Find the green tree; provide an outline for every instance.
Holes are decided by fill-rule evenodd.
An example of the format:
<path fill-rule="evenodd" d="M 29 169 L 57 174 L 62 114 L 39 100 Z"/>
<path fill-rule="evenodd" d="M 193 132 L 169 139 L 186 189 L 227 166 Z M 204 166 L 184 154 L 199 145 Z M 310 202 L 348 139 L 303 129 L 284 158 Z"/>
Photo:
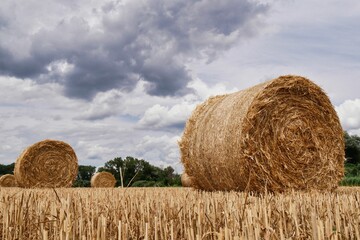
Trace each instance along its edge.
<path fill-rule="evenodd" d="M 73 186 L 76 187 L 90 187 L 91 184 L 90 183 L 92 175 L 95 173 L 96 169 L 96 167 L 88 165 L 87 166 L 83 165 L 79 165 L 77 178 L 74 183 Z"/>
<path fill-rule="evenodd" d="M 360 184 L 360 137 L 356 135 L 350 135 L 346 132 L 344 132 L 345 150 L 345 155 L 346 159 L 345 164 L 345 176 L 341 183 L 341 185 L 347 185 L 351 186 L 358 185 Z"/>
<path fill-rule="evenodd" d="M 346 132 L 344 132 L 345 150 L 346 163 L 355 164 L 359 164 L 360 162 L 360 137 L 356 135 L 351 135 L 351 136 Z"/>
<path fill-rule="evenodd" d="M 121 186 L 121 175 L 123 178 L 123 182 L 124 186 L 128 185 L 131 179 L 135 174 L 137 169 L 137 164 L 138 160 L 131 157 L 127 157 L 123 160 L 121 157 L 117 157 L 105 163 L 104 167 L 100 167 L 98 171 L 99 172 L 106 171 L 112 173 L 117 181 L 117 186 Z"/>
<path fill-rule="evenodd" d="M 87 165 L 79 165 L 79 169 L 78 176 L 79 179 L 84 180 L 90 181 L 92 176 L 95 172 L 96 171 L 96 167 L 95 166 Z"/>
<path fill-rule="evenodd" d="M 120 170 L 124 165 L 123 160 L 121 157 L 117 157 L 112 160 L 109 160 L 109 161 L 105 163 L 104 167 L 100 167 L 98 171 L 100 172 L 105 171 L 112 173 L 115 177 L 115 178 L 120 180 Z"/>
<path fill-rule="evenodd" d="M 115 158 L 105 163 L 104 167 L 99 168 L 98 172 L 105 171 L 112 173 L 115 177 L 117 181 L 117 186 L 121 186 L 120 173 L 120 168 L 122 172 L 123 180 L 124 187 L 129 186 L 164 186 L 181 185 L 180 176 L 176 173 L 172 167 L 168 167 L 162 170 L 161 168 L 152 165 L 148 162 L 142 159 L 139 159 L 129 156 L 124 159 L 120 157 Z"/>
<path fill-rule="evenodd" d="M 9 174 L 13 174 L 14 172 L 15 163 L 10 163 L 12 164 L 6 165 L 0 164 L 0 176 L 2 175 Z"/>

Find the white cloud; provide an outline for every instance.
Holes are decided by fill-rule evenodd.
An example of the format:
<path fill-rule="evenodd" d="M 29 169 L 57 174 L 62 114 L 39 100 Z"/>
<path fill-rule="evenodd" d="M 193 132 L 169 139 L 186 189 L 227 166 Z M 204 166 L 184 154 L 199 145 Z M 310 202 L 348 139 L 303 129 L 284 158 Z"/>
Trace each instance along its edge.
<path fill-rule="evenodd" d="M 203 101 L 211 96 L 235 92 L 239 90 L 235 87 L 231 88 L 233 89 L 228 89 L 226 85 L 222 82 L 214 84 L 215 85 L 210 86 L 204 81 L 198 78 L 188 84 L 188 87 L 194 90 L 195 91 L 195 95 L 199 97 L 199 100 Z"/>
<path fill-rule="evenodd" d="M 21 80 L 17 78 L 0 76 L 0 85 L 1 103 L 3 104 L 8 103 L 12 103 L 16 102 L 18 104 L 25 105 L 31 102 L 35 102 L 41 99 L 56 95 L 60 94 L 62 89 L 59 84 L 53 83 L 48 83 L 39 85 L 34 81 L 30 79 Z"/>
<path fill-rule="evenodd" d="M 206 83 L 201 80 L 197 78 L 197 79 L 189 83 L 188 87 L 193 90 L 193 94 L 189 94 L 178 100 L 179 103 L 174 103 L 170 106 L 166 106 L 158 104 L 156 104 L 147 109 L 138 124 L 140 128 L 158 129 L 171 128 L 176 127 L 183 130 L 186 121 L 190 116 L 195 107 L 206 99 L 211 96 L 233 92 L 238 89 L 234 88 L 229 91 L 224 84 L 218 83 L 210 87 Z"/>
<path fill-rule="evenodd" d="M 148 109 L 145 113 L 143 117 L 139 122 L 139 126 L 143 127 L 161 128 L 168 127 L 176 127 L 183 128 L 184 123 L 193 109 L 197 104 L 189 104 L 183 101 L 183 103 L 175 105 L 170 108 L 157 104 Z"/>
<path fill-rule="evenodd" d="M 121 109 L 122 103 L 122 99 L 123 95 L 121 91 L 114 89 L 111 90 L 107 91 L 98 93 L 90 104 L 86 111 L 85 111 L 79 115 L 81 116 L 76 117 L 76 119 L 93 120 L 97 120 L 112 116 L 119 114 Z"/>
<path fill-rule="evenodd" d="M 360 99 L 356 99 L 352 100 L 347 100 L 336 108 L 336 110 L 339 116 L 342 125 L 345 130 L 356 130 L 360 129 Z"/>
<path fill-rule="evenodd" d="M 180 156 L 178 144 L 179 136 L 170 136 L 166 135 L 158 136 L 153 136 L 145 135 L 142 139 L 138 145 L 137 143 L 136 150 L 136 155 L 140 158 L 142 158 L 146 160 L 149 159 L 158 166 L 166 166 L 171 165 L 177 172 L 181 172 L 182 168 L 180 160 Z"/>
<path fill-rule="evenodd" d="M 104 146 L 97 143 L 95 143 L 92 141 L 81 140 L 77 142 L 76 147 L 80 149 L 82 149 L 82 151 L 86 152 L 85 158 L 97 161 L 95 160 L 102 160 L 104 156 L 107 156 L 109 152 L 113 152 L 113 149 L 107 146 Z"/>

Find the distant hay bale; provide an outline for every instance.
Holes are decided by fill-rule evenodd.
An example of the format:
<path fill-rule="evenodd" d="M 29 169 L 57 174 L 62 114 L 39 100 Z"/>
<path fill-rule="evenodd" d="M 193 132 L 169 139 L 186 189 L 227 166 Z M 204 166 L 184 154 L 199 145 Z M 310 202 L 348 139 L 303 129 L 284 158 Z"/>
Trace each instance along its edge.
<path fill-rule="evenodd" d="M 70 145 L 64 142 L 55 140 L 45 140 L 34 144 L 25 149 L 16 161 L 15 165 L 14 174 L 17 182 L 21 187 L 32 188 L 42 188 L 71 187 L 78 174 L 78 162 L 76 154 Z"/>
<path fill-rule="evenodd" d="M 16 187 L 17 185 L 16 180 L 14 176 L 15 175 L 9 174 L 5 174 L 0 177 L 0 187 Z"/>
<path fill-rule="evenodd" d="M 336 113 L 329 99 L 320 87 L 303 77 L 287 75 L 262 83 L 251 88 L 231 94 L 213 97 L 197 107 L 186 124 L 185 131 L 179 144 L 181 151 L 181 159 L 186 172 L 193 177 L 193 186 L 198 189 L 209 190 L 230 190 L 262 192 L 267 191 L 280 192 L 290 189 L 300 190 L 305 189 L 331 190 L 337 187 L 344 174 L 344 148 L 343 131 Z"/>
<path fill-rule="evenodd" d="M 184 172 L 181 176 L 181 182 L 183 187 L 192 187 L 192 179 L 188 174 Z"/>
<path fill-rule="evenodd" d="M 104 188 L 106 188 L 115 187 L 116 181 L 115 177 L 111 173 L 107 172 L 99 172 L 95 174 L 94 174 L 91 179 L 91 187 Z"/>

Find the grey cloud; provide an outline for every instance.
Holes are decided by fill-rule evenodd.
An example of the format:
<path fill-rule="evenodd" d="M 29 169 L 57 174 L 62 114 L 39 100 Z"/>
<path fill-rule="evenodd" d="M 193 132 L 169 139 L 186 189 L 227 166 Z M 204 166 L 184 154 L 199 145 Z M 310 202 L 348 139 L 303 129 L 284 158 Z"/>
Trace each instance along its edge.
<path fill-rule="evenodd" d="M 174 128 L 179 130 L 183 130 L 185 126 L 186 122 L 187 121 L 181 121 L 183 122 L 176 123 L 169 126 L 170 128 Z"/>
<path fill-rule="evenodd" d="M 147 87 L 147 92 L 152 95 L 158 95 L 156 96 L 166 95 L 170 92 L 174 94 L 178 94 L 180 95 L 191 91 L 187 88 L 185 92 L 186 85 L 191 79 L 189 75 L 183 66 L 170 62 L 165 65 L 160 62 L 157 63 L 151 62 L 149 64 L 145 64 L 142 70 L 141 76 L 145 79 L 150 83 Z"/>
<path fill-rule="evenodd" d="M 189 15 L 193 25 L 197 26 L 201 29 L 209 30 L 213 30 L 217 32 L 225 35 L 229 35 L 234 31 L 247 25 L 251 19 L 261 11 L 266 11 L 267 6 L 261 5 L 261 6 L 253 4 L 248 1 L 242 1 L 238 2 L 230 0 L 224 0 L 222 1 L 199 1 L 194 4 Z"/>
<path fill-rule="evenodd" d="M 89 58 L 82 58 L 75 61 L 75 66 L 74 70 L 69 73 L 65 78 L 65 84 L 66 86 L 65 91 L 66 95 L 71 97 L 90 98 L 100 91 L 105 91 L 113 88 L 130 89 L 134 86 L 133 82 L 133 78 L 129 76 L 125 69 L 117 64 L 116 61 L 111 62 L 99 61 L 97 59 Z"/>
<path fill-rule="evenodd" d="M 3 16 L 2 15 L 1 13 L 0 18 L 0 30 L 4 29 L 8 26 L 9 20 L 7 19 Z"/>
<path fill-rule="evenodd" d="M 34 60 L 30 58 L 24 59 L 15 59 L 11 52 L 6 49 L 5 49 L 0 46 L 0 73 L 1 75 L 10 76 L 14 76 L 20 78 L 29 78 L 38 76 L 45 71 L 44 63 L 40 61 L 32 61 Z"/>
<path fill-rule="evenodd" d="M 79 116 L 74 118 L 74 120 L 84 120 L 93 121 L 105 119 L 105 118 L 110 117 L 114 115 L 114 112 L 110 109 L 106 111 L 94 112 L 87 112 Z"/>
<path fill-rule="evenodd" d="M 174 1 L 154 0 L 152 1 L 132 1 L 123 5 L 115 1 L 104 4 L 100 11 L 96 11 L 93 16 L 101 20 L 98 27 L 91 26 L 89 20 L 80 16 L 67 19 L 59 19 L 59 23 L 54 29 L 43 29 L 32 35 L 27 36 L 31 42 L 28 56 L 21 58 L 15 58 L 11 52 L 0 47 L 0 74 L 14 76 L 21 78 L 33 78 L 40 82 L 47 81 L 56 81 L 64 85 L 64 94 L 70 97 L 92 99 L 97 93 L 109 90 L 114 88 L 128 91 L 132 90 L 140 79 L 148 83 L 146 90 L 149 95 L 165 96 L 182 95 L 188 93 L 187 83 L 191 80 L 190 72 L 186 67 L 187 61 L 195 59 L 210 61 L 220 53 L 234 45 L 238 39 L 250 37 L 252 33 L 258 31 L 257 24 L 259 17 L 267 12 L 268 6 L 258 4 L 248 0 L 235 0 L 217 1 L 213 0 L 191 1 Z M 71 70 L 60 74 L 55 74 L 47 67 L 52 63 L 60 60 L 65 61 L 72 66 Z"/>

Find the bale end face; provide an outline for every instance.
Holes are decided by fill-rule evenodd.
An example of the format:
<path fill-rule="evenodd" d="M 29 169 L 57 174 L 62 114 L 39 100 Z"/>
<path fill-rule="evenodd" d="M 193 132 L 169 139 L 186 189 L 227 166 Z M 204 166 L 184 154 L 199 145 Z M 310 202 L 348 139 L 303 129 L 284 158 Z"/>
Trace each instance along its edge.
<path fill-rule="evenodd" d="M 0 187 L 17 187 L 16 179 L 15 179 L 14 175 L 10 174 L 5 174 L 0 177 Z"/>
<path fill-rule="evenodd" d="M 184 172 L 181 176 L 181 182 L 183 187 L 192 187 L 194 184 L 194 179 L 188 175 L 188 174 Z"/>
<path fill-rule="evenodd" d="M 115 187 L 116 181 L 115 177 L 111 173 L 107 172 L 98 172 L 93 175 L 91 179 L 91 187 L 100 188 L 110 188 Z"/>
<path fill-rule="evenodd" d="M 16 161 L 15 165 L 14 174 L 17 182 L 21 187 L 30 188 L 46 188 L 67 187 L 71 187 L 77 176 L 78 172 L 78 162 L 76 154 L 70 145 L 64 142 L 55 140 L 49 140 L 47 139 L 32 145 L 23 151 Z"/>

